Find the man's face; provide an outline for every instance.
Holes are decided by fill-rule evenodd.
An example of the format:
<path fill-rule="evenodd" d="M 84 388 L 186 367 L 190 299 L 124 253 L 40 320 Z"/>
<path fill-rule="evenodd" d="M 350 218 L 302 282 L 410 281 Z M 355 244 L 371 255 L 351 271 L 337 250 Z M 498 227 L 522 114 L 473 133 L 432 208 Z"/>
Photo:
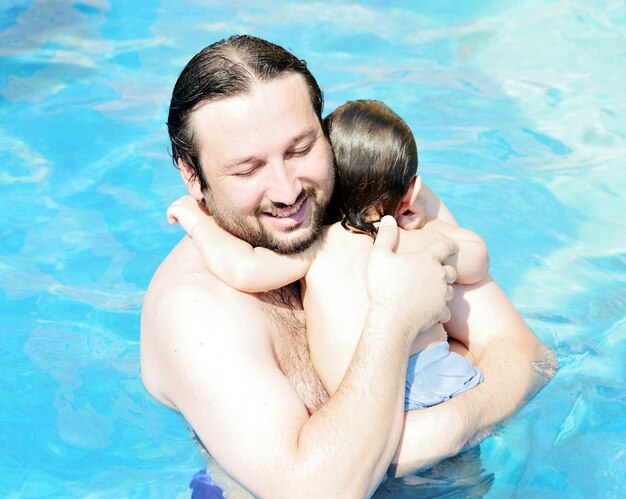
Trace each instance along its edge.
<path fill-rule="evenodd" d="M 281 253 L 292 253 L 302 251 L 314 241 L 319 233 L 325 210 L 332 193 L 334 178 L 330 146 L 312 106 L 306 85 L 301 76 L 293 74 L 266 82 L 255 84 L 251 90 L 244 94 L 206 103 L 193 112 L 191 119 L 203 172 L 209 188 L 204 194 L 208 209 L 220 225 L 231 233 L 255 246 L 262 246 Z"/>

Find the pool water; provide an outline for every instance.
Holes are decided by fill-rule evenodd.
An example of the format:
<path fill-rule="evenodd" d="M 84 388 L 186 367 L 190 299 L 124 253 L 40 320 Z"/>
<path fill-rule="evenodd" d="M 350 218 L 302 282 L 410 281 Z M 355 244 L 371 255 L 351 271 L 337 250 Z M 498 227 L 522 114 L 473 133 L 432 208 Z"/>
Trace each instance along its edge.
<path fill-rule="evenodd" d="M 551 384 L 483 445 L 421 474 L 388 482 L 377 492 L 377 497 L 626 497 L 626 399 L 625 394 L 626 324 L 626 126 L 626 7 L 623 1 L 546 0 L 301 2 L 239 1 L 226 5 L 213 1 L 3 0 L 0 9 L 0 304 L 3 329 L 0 357 L 2 373 L 0 495 L 11 497 L 187 497 L 190 477 L 205 464 L 178 415 L 151 400 L 139 380 L 139 322 L 143 294 L 155 269 L 181 235 L 180 228 L 167 226 L 164 209 L 185 190 L 169 159 L 165 122 L 170 92 L 181 68 L 202 47 L 231 33 L 251 33 L 271 40 L 307 59 L 325 92 L 327 112 L 347 100 L 366 97 L 382 100 L 404 117 L 414 131 L 420 153 L 420 172 L 463 224 L 481 234 L 490 246 L 493 274 L 537 334 L 555 351 L 561 368 Z"/>

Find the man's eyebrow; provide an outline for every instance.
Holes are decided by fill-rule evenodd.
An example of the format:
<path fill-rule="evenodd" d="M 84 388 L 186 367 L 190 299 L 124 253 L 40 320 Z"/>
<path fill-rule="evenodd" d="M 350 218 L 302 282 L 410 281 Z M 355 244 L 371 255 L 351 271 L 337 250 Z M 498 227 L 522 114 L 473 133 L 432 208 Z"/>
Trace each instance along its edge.
<path fill-rule="evenodd" d="M 255 160 L 255 156 L 249 156 L 247 157 L 237 158 L 232 160 L 228 162 L 221 167 L 224 169 L 230 169 L 236 167 L 236 166 L 245 164 L 251 162 Z"/>
<path fill-rule="evenodd" d="M 291 146 L 292 146 L 305 139 L 311 139 L 316 138 L 317 134 L 317 133 L 316 129 L 312 128 L 308 128 L 298 135 L 291 140 L 290 145 Z"/>
<path fill-rule="evenodd" d="M 303 140 L 308 139 L 312 139 L 317 138 L 318 133 L 315 128 L 311 127 L 306 129 L 299 134 L 292 138 L 288 144 L 287 148 L 292 147 L 297 144 Z M 235 167 L 241 165 L 252 162 L 257 158 L 253 155 L 251 155 L 246 157 L 236 158 L 224 164 L 222 168 L 226 169 L 230 169 Z"/>

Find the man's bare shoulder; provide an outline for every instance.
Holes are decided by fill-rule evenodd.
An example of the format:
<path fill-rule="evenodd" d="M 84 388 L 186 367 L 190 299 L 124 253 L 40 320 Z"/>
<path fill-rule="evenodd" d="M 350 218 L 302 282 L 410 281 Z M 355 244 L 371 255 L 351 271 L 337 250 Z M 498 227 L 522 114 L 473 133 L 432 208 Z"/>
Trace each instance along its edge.
<path fill-rule="evenodd" d="M 184 237 L 163 261 L 155 273 L 149 285 L 144 302 L 144 308 L 153 301 L 165 298 L 181 300 L 185 291 L 203 291 L 210 294 L 217 305 L 223 299 L 228 302 L 234 301 L 246 301 L 246 294 L 238 292 L 224 283 L 211 273 L 203 262 L 189 237 Z"/>
<path fill-rule="evenodd" d="M 158 331 L 159 321 L 169 316 L 178 317 L 183 310 L 187 312 L 196 309 L 203 311 L 201 319 L 208 324 L 215 324 L 226 319 L 226 324 L 219 324 L 226 328 L 228 322 L 239 323 L 227 320 L 232 317 L 231 311 L 236 310 L 240 312 L 250 313 L 259 309 L 258 302 L 252 295 L 235 290 L 223 282 L 208 270 L 202 261 L 190 238 L 184 237 L 165 259 L 154 274 L 145 296 L 142 314 L 142 329 L 151 334 L 153 330 Z"/>
<path fill-rule="evenodd" d="M 155 273 L 146 293 L 141 318 L 141 375 L 145 386 L 156 399 L 169 406 L 173 405 L 166 393 L 166 379 L 170 372 L 172 352 L 186 351 L 202 345 L 213 350 L 226 351 L 225 342 L 247 341 L 251 330 L 251 324 L 257 324 L 256 331 L 263 327 L 263 316 L 258 301 L 254 296 L 234 290 L 221 281 L 204 266 L 190 238 L 185 237 L 165 259 Z"/>

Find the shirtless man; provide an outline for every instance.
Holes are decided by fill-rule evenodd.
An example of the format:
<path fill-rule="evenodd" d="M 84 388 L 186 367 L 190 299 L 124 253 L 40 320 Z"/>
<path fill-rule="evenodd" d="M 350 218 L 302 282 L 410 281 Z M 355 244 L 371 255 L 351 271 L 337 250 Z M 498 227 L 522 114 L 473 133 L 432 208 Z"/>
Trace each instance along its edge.
<path fill-rule="evenodd" d="M 373 493 L 389 468 L 400 474 L 455 454 L 484 434 L 485 430 L 514 412 L 542 382 L 533 365 L 546 356 L 544 348 L 491 278 L 472 286 L 458 286 L 447 309 L 456 272 L 442 263 L 456 248 L 444 236 L 419 251 L 402 255 L 394 251 L 398 227 L 385 218 L 370 257 L 367 276 L 370 309 L 356 352 L 337 391 L 329 398 L 310 364 L 298 285 L 262 294 L 245 294 L 227 286 L 207 270 L 189 238 L 183 238 L 157 270 L 146 295 L 142 317 L 141 357 L 142 379 L 149 392 L 162 403 L 182 413 L 216 461 L 239 482 L 260 497 L 366 497 Z M 330 147 L 321 125 L 322 99 L 320 89 L 304 63 L 280 47 L 252 37 L 234 37 L 206 48 L 189 62 L 174 88 L 168 121 L 173 154 L 192 197 L 203 200 L 220 225 L 251 244 L 290 254 L 303 250 L 316 239 L 333 186 L 333 172 Z M 428 409 L 403 413 L 404 382 L 410 345 L 417 334 L 450 317 L 446 327 L 450 336 L 469 349 L 486 378 L 481 385 L 447 402 Z M 455 221 L 433 192 L 425 189 L 430 208 L 446 221 Z"/>

